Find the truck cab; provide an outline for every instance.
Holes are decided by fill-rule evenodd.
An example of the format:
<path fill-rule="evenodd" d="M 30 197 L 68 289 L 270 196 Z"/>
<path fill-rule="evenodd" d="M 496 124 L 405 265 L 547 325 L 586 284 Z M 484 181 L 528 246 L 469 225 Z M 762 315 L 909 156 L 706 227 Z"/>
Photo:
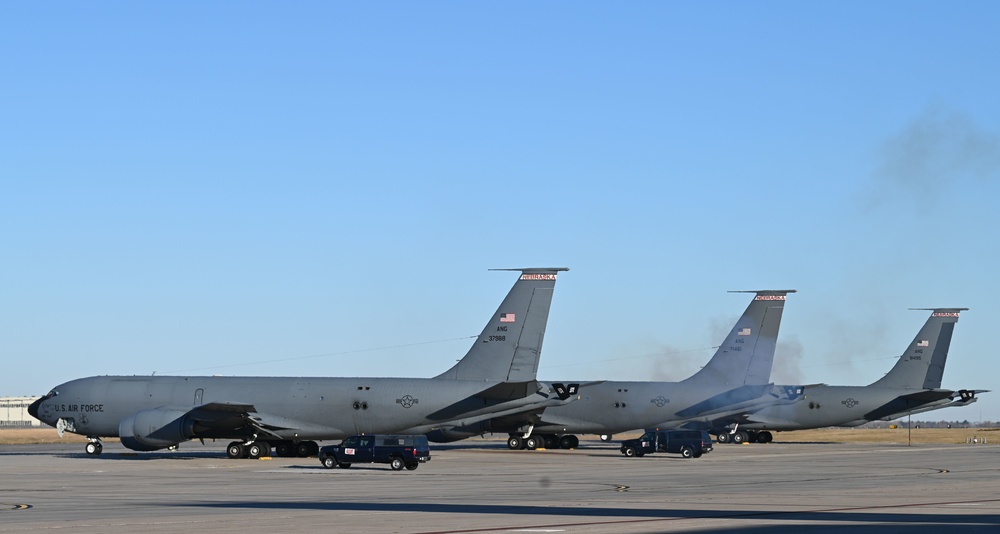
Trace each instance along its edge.
<path fill-rule="evenodd" d="M 647 430 L 640 438 L 623 441 L 620 448 L 621 453 L 628 457 L 638 457 L 657 452 L 679 453 L 684 458 L 697 458 L 713 450 L 712 439 L 708 432 L 696 430 L 655 430 Z"/>
<path fill-rule="evenodd" d="M 356 463 L 388 463 L 393 470 L 414 470 L 422 463 L 430 460 L 430 451 L 426 435 L 383 435 L 375 434 L 350 436 L 339 444 L 322 447 L 319 452 L 319 461 L 327 468 L 339 467 L 347 468 Z"/>

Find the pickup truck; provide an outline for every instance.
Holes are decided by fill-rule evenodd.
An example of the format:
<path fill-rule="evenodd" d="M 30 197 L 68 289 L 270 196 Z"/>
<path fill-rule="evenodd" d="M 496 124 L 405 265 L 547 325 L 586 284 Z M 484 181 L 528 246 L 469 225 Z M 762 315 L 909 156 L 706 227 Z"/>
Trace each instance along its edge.
<path fill-rule="evenodd" d="M 628 457 L 640 457 L 644 455 L 659 452 L 679 453 L 685 458 L 697 458 L 713 450 L 711 435 L 704 431 L 690 430 L 647 430 L 640 438 L 623 441 L 620 448 L 622 454 Z"/>
<path fill-rule="evenodd" d="M 430 460 L 430 451 L 426 435 L 381 435 L 375 434 L 351 436 L 338 445 L 323 446 L 319 452 L 319 459 L 323 466 L 329 469 L 336 467 L 348 468 L 355 463 L 388 463 L 393 470 L 399 471 L 403 469 L 414 470 L 422 463 Z"/>

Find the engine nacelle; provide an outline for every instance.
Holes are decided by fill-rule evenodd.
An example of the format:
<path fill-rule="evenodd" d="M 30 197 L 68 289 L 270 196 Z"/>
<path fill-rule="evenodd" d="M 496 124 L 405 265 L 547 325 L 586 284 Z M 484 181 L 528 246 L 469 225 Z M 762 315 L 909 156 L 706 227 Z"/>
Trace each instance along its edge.
<path fill-rule="evenodd" d="M 120 440 L 127 448 L 138 451 L 153 451 L 173 446 L 194 437 L 193 428 L 193 422 L 187 416 L 186 410 L 165 408 L 158 408 L 138 412 L 121 420 L 119 427 L 119 434 Z"/>

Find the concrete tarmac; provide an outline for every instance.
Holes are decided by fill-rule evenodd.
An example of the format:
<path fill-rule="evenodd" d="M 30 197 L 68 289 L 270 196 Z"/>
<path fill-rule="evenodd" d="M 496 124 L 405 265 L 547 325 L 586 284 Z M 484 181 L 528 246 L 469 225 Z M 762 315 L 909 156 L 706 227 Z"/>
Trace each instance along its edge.
<path fill-rule="evenodd" d="M 640 532 L 873 532 L 997 532 L 1000 528 L 1000 447 L 991 445 L 943 445 L 796 443 L 715 446 L 715 451 L 696 460 L 665 454 L 625 459 L 615 444 L 586 440 L 578 450 L 508 451 L 501 440 L 474 440 L 432 447 L 433 460 L 414 471 L 392 472 L 387 465 L 357 465 L 347 469 L 325 470 L 315 458 L 255 460 L 228 460 L 224 454 L 225 443 L 187 443 L 175 452 L 130 453 L 114 440 L 106 442 L 102 456 L 88 457 L 80 444 L 0 446 L 0 533 L 65 531 L 116 532 L 389 532 L 412 533 L 506 532 L 626 533 Z"/>

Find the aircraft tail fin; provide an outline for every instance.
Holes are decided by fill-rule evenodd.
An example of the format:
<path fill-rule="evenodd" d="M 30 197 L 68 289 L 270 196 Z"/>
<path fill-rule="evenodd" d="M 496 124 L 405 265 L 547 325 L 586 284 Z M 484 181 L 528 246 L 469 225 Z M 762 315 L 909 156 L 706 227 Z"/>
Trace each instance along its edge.
<path fill-rule="evenodd" d="M 901 388 L 936 389 L 941 387 L 944 369 L 955 325 L 961 312 L 969 308 L 933 308 L 931 314 L 910 345 L 887 374 L 875 382 L 870 386 Z"/>
<path fill-rule="evenodd" d="M 552 297 L 558 272 L 569 270 L 565 268 L 525 268 L 521 269 L 495 269 L 520 271 L 521 275 L 466 355 L 450 369 L 434 378 L 440 379 L 475 380 L 490 382 L 517 381 L 531 381 L 535 380 Z"/>
<path fill-rule="evenodd" d="M 769 384 L 777 337 L 786 296 L 796 290 L 759 290 L 743 292 L 756 293 L 753 299 L 710 361 L 694 375 L 683 381 L 687 383 L 701 383 L 719 386 L 737 387 L 742 385 Z"/>

